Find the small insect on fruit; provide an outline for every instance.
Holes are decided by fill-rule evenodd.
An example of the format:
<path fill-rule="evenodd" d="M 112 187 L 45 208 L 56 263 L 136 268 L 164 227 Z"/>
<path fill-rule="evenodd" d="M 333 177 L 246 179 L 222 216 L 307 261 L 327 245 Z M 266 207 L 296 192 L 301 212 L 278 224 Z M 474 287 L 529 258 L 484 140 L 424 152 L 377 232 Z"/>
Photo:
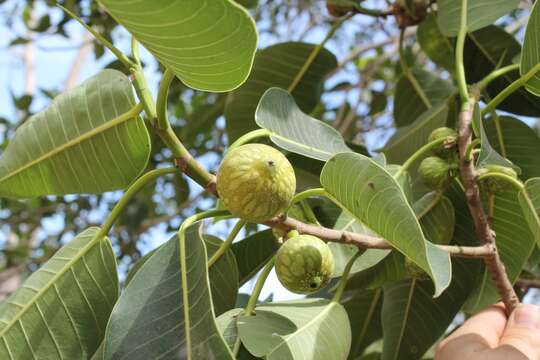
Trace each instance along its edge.
<path fill-rule="evenodd" d="M 282 285 L 289 290 L 296 293 L 305 294 L 314 292 L 326 286 L 330 279 L 334 268 L 334 261 L 332 253 L 328 245 L 320 239 L 311 235 L 300 235 L 291 238 L 284 243 L 277 252 L 275 264 L 276 272 L 278 278 Z"/>
<path fill-rule="evenodd" d="M 233 149 L 226 154 L 220 166 L 217 176 L 217 190 L 220 198 L 231 213 L 247 221 L 258 222 L 266 221 L 284 212 L 290 204 L 296 188 L 296 179 L 292 166 L 285 156 L 277 150 L 269 146 L 261 144 L 246 144 Z"/>

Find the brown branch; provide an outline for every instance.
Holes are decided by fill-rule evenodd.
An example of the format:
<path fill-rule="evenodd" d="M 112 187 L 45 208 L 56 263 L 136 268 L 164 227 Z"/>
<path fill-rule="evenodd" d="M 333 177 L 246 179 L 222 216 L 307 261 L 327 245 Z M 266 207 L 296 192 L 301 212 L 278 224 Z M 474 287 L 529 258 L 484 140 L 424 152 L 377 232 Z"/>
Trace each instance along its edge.
<path fill-rule="evenodd" d="M 526 290 L 533 288 L 539 289 L 540 287 L 540 279 L 527 279 L 521 278 L 516 281 L 516 286 L 517 286 Z"/>
<path fill-rule="evenodd" d="M 465 194 L 470 212 L 472 216 L 477 237 L 485 244 L 492 247 L 494 250 L 491 255 L 484 258 L 486 266 L 493 280 L 509 315 L 519 304 L 519 300 L 506 273 L 505 267 L 497 251 L 495 234 L 490 227 L 487 217 L 484 210 L 479 188 L 476 179 L 477 174 L 473 161 L 466 161 L 466 150 L 471 142 L 472 138 L 472 131 L 471 127 L 474 105 L 472 101 L 464 105 L 459 115 L 459 123 L 458 127 L 459 137 L 458 143 L 460 158 L 460 172 L 465 190 Z"/>
<path fill-rule="evenodd" d="M 278 217 L 264 223 L 266 225 L 273 228 L 277 228 L 286 231 L 295 230 L 302 234 L 309 234 L 331 242 L 354 245 L 361 249 L 393 249 L 392 245 L 384 239 L 378 237 L 327 228 L 315 225 L 307 224 L 290 217 Z M 443 246 L 439 245 L 438 247 L 447 252 L 452 256 L 471 258 L 485 258 L 493 255 L 494 248 L 489 245 L 485 245 L 473 247 L 459 246 Z"/>

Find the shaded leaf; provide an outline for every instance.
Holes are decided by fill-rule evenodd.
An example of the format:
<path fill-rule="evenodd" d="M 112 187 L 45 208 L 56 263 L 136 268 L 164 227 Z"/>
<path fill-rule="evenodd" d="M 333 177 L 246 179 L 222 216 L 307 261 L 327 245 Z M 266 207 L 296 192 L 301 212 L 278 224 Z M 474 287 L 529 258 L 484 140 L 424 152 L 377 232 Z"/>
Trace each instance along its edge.
<path fill-rule="evenodd" d="M 273 234 L 271 228 L 251 235 L 240 241 L 233 243 L 231 248 L 236 258 L 238 264 L 239 280 L 239 284 L 240 286 L 244 284 L 249 280 L 270 260 L 277 250 L 279 246 Z"/>
<path fill-rule="evenodd" d="M 413 67 L 408 73 L 401 75 L 396 85 L 393 114 L 395 123 L 397 127 L 402 127 L 410 124 L 418 120 L 430 107 L 438 105 L 443 102 L 447 101 L 448 98 L 455 90 L 452 84 L 446 80 L 441 79 L 438 75 L 419 67 Z"/>
<path fill-rule="evenodd" d="M 510 281 L 514 283 L 527 261 L 531 253 L 535 243 L 535 238 L 529 229 L 524 213 L 518 201 L 518 192 L 513 190 L 496 195 L 492 224 L 492 229 L 496 232 L 497 245 L 499 253 L 504 264 Z M 500 297 L 495 286 L 491 280 L 488 272 L 484 270 L 483 276 L 479 278 L 477 285 L 470 295 L 465 308 L 467 312 L 474 313 L 497 301 Z"/>
<path fill-rule="evenodd" d="M 185 236 L 174 236 L 151 256 L 133 278 L 114 308 L 107 328 L 104 354 L 106 359 L 116 359 L 129 356 L 130 359 L 145 359 L 163 357 L 170 359 L 202 359 L 207 358 L 234 359 L 218 329 L 215 322 L 208 277 L 205 246 L 200 233 L 200 225 L 188 227 Z"/>
<path fill-rule="evenodd" d="M 480 30 L 474 32 L 467 35 L 464 52 L 464 64 L 466 72 L 467 81 L 471 84 L 479 81 L 496 68 L 506 66 L 512 64 L 514 57 L 519 56 L 521 52 L 521 47 L 519 43 L 513 36 L 496 26 L 489 26 Z M 533 95 L 523 88 L 520 88 L 503 101 L 497 108 L 506 111 L 525 116 L 540 116 L 540 103 L 537 97 Z M 506 74 L 493 81 L 488 87 L 487 92 L 492 99 L 512 82 L 519 78 L 519 71 L 517 70 Z"/>
<path fill-rule="evenodd" d="M 417 39 L 422 49 L 433 62 L 451 72 L 455 71 L 455 61 L 454 46 L 450 39 L 443 35 L 441 30 L 437 22 L 437 16 L 431 11 L 419 25 L 417 31 Z"/>
<path fill-rule="evenodd" d="M 537 68 L 540 63 L 540 6 L 536 1 L 529 16 L 523 46 L 523 50 L 521 55 L 520 70 L 521 75 L 524 75 L 536 66 Z M 525 84 L 526 89 L 537 96 L 540 96 L 540 71 L 535 72 L 537 73 Z"/>
<path fill-rule="evenodd" d="M 339 202 L 341 207 L 347 210 L 364 224 L 391 243 L 395 249 L 407 256 L 433 279 L 436 289 L 435 296 L 439 295 L 449 285 L 451 266 L 448 254 L 426 241 L 419 223 L 403 192 L 393 177 L 384 169 L 363 155 L 348 153 L 343 153 L 335 156 L 324 167 L 321 176 L 321 185 Z"/>
<path fill-rule="evenodd" d="M 286 89 L 290 86 L 316 45 L 298 42 L 286 42 L 271 46 L 259 51 L 256 55 L 252 71 L 248 79 L 244 85 L 229 95 L 225 111 L 227 134 L 231 143 L 240 136 L 252 130 L 258 129 L 254 119 L 256 109 L 261 97 L 266 90 L 272 87 L 278 87 Z M 322 49 L 292 93 L 301 110 L 308 113 L 314 109 L 318 102 L 323 89 L 322 83 L 326 75 L 337 66 L 337 61 L 334 55 L 326 49 Z"/>
<path fill-rule="evenodd" d="M 502 16 L 507 14 L 516 8 L 520 1 L 518 0 L 466 0 L 467 8 L 465 24 L 468 33 L 489 25 L 493 23 Z M 461 14 L 464 0 L 440 0 L 437 2 L 438 8 L 438 20 L 441 31 L 447 36 L 457 36 L 461 22 Z"/>
<path fill-rule="evenodd" d="M 253 20 L 244 8 L 229 0 L 216 0 L 204 3 L 199 0 L 170 1 L 157 6 L 155 2 L 144 0 L 127 1 L 111 0 L 99 0 L 105 9 L 160 61 L 188 86 L 195 89 L 216 92 L 230 91 L 242 84 L 249 75 L 257 45 L 257 31 Z"/>
<path fill-rule="evenodd" d="M 255 116 L 257 124 L 271 132 L 270 140 L 280 147 L 286 150 L 312 158 L 326 161 L 335 154 L 341 152 L 353 152 L 346 145 L 344 140 L 339 132 L 327 124 L 304 114 L 296 104 L 293 97 L 286 91 L 278 88 L 272 88 L 265 92 L 259 103 Z"/>
<path fill-rule="evenodd" d="M 382 289 L 374 290 L 360 290 L 356 292 L 350 297 L 342 301 L 343 306 L 347 312 L 351 326 L 352 344 L 348 359 L 353 359 L 363 353 L 366 347 L 376 340 L 382 337 L 381 313 L 382 307 Z"/>
<path fill-rule="evenodd" d="M 448 106 L 444 103 L 440 103 L 439 105 L 432 107 L 421 115 L 418 119 L 409 125 L 398 128 L 395 134 L 389 140 L 382 150 L 390 162 L 400 164 L 407 160 L 420 147 L 428 142 L 428 138 L 432 131 L 445 125 L 448 113 Z"/>
<path fill-rule="evenodd" d="M 244 309 L 235 308 L 221 315 L 216 319 L 216 323 L 219 330 L 231 350 L 232 351 L 237 340 L 238 336 L 237 319 L 239 315 Z M 241 345 L 238 354 L 236 358 L 238 360 L 246 360 L 259 359 L 247 351 L 243 345 Z"/>
<path fill-rule="evenodd" d="M 108 237 L 97 238 L 100 229 L 92 227 L 82 232 L 62 248 L 42 267 L 28 278 L 21 287 L 0 305 L 0 359 L 22 359 L 30 357 L 36 358 L 45 356 L 56 358 L 77 359 L 90 358 L 98 348 L 104 335 L 108 319 L 118 295 L 118 282 L 116 268 L 116 259 Z"/>
<path fill-rule="evenodd" d="M 33 116 L 19 127 L 0 159 L 0 196 L 19 198 L 26 198 L 44 195 L 62 195 L 74 193 L 98 193 L 125 188 L 139 175 L 146 166 L 150 152 L 149 136 L 144 123 L 138 116 L 122 116 L 135 106 L 131 84 L 126 76 L 116 70 L 104 70 L 77 87 L 60 95 L 43 111 Z"/>
<path fill-rule="evenodd" d="M 519 196 L 519 201 L 530 229 L 536 240 L 539 247 L 540 245 L 540 178 L 532 178 L 527 181 L 523 190 L 520 191 Z"/>
<path fill-rule="evenodd" d="M 497 133 L 496 122 L 493 118 L 488 119 L 483 122 L 485 131 L 490 142 L 494 149 L 501 154 L 506 154 L 506 157 L 521 169 L 520 178 L 525 180 L 534 177 L 540 177 L 540 163 L 538 160 L 538 154 L 540 154 L 540 139 L 535 131 L 528 126 L 523 122 L 515 118 L 506 116 L 500 116 L 499 121 L 504 149 L 501 145 L 499 137 Z"/>
<path fill-rule="evenodd" d="M 347 314 L 342 305 L 323 299 L 302 299 L 302 300 L 265 304 L 257 307 L 257 312 L 268 312 L 273 314 L 271 323 L 257 317 L 241 317 L 238 322 L 240 338 L 248 350 L 252 353 L 264 353 L 267 360 L 305 359 L 320 360 L 332 359 L 339 360 L 346 359 L 350 348 L 351 340 L 351 332 Z M 289 321 L 296 326 L 296 330 L 292 331 Z M 272 341 L 273 348 L 268 346 L 268 341 Z M 277 320 L 286 317 L 287 322 Z"/>

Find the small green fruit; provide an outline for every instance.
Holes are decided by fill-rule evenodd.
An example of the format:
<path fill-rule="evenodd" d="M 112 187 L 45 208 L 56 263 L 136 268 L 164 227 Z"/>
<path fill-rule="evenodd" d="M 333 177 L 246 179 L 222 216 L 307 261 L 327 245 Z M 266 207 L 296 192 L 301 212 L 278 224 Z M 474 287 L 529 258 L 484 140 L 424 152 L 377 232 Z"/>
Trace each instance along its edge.
<path fill-rule="evenodd" d="M 457 164 L 448 162 L 448 161 L 438 157 L 433 156 L 424 159 L 421 163 L 418 169 L 418 172 L 421 179 L 429 188 L 436 190 L 442 189 L 449 185 L 452 180 L 456 175 L 457 168 Z"/>
<path fill-rule="evenodd" d="M 512 189 L 512 185 L 507 181 L 503 179 L 492 177 L 481 179 L 480 184 L 481 187 L 489 192 L 494 193 L 508 191 Z M 506 175 L 517 180 L 518 176 L 515 170 L 511 168 L 499 165 L 491 164 L 477 170 L 480 177 L 481 175 L 498 173 Z"/>
<path fill-rule="evenodd" d="M 405 258 L 405 267 L 407 272 L 410 277 L 416 279 L 421 280 L 425 280 L 429 279 L 429 278 L 428 274 L 417 265 L 408 258 Z"/>
<path fill-rule="evenodd" d="M 443 138 L 447 140 L 439 146 L 437 148 L 433 148 L 432 151 L 435 155 L 445 158 L 451 158 L 456 155 L 456 145 L 458 134 L 455 130 L 447 127 L 441 127 L 432 131 L 428 138 L 428 142 L 432 142 Z"/>
<path fill-rule="evenodd" d="M 277 252 L 275 264 L 276 273 L 279 280 L 284 287 L 293 292 L 303 294 L 311 293 L 318 290 L 326 285 L 330 281 L 334 266 L 334 261 L 332 253 L 328 245 L 317 237 L 309 235 L 300 235 L 291 238 L 284 243 Z"/>
<path fill-rule="evenodd" d="M 263 222 L 283 213 L 289 205 L 295 192 L 296 180 L 293 168 L 285 156 L 277 150 L 269 146 L 261 144 L 247 144 L 235 148 L 227 153 L 220 166 L 217 176 L 217 192 L 228 210 L 234 215 L 248 221 L 257 222 Z"/>

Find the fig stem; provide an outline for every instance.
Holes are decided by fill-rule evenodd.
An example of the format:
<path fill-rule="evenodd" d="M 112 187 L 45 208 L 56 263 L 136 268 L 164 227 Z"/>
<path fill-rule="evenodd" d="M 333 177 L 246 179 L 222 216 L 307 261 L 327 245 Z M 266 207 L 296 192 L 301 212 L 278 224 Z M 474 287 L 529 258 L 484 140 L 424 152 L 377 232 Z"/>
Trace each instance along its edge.
<path fill-rule="evenodd" d="M 174 167 L 168 167 L 153 170 L 146 173 L 137 179 L 127 190 L 121 198 L 116 204 L 104 222 L 99 233 L 99 238 L 106 236 L 108 234 L 114 223 L 132 198 L 146 185 L 150 182 L 155 180 L 161 176 L 168 174 L 174 173 L 179 171 Z"/>
<path fill-rule="evenodd" d="M 355 254 L 347 263 L 344 269 L 338 285 L 338 287 L 336 291 L 332 300 L 334 302 L 339 303 L 343 294 L 345 288 L 347 283 L 350 272 L 354 263 L 359 256 L 364 253 L 364 250 L 358 250 Z"/>
<path fill-rule="evenodd" d="M 219 260 L 224 253 L 229 249 L 233 241 L 247 222 L 243 220 L 239 220 L 235 225 L 229 234 L 227 238 L 221 245 L 216 252 L 212 255 L 208 261 L 207 267 L 210 268 L 215 262 Z"/>
<path fill-rule="evenodd" d="M 488 173 L 478 176 L 477 179 L 478 181 L 483 180 L 489 178 L 496 178 L 501 179 L 513 185 L 518 191 L 522 191 L 524 188 L 524 186 L 522 182 L 512 177 L 505 174 L 491 172 L 493 173 Z"/>
<path fill-rule="evenodd" d="M 393 175 L 394 179 L 398 180 L 413 164 L 423 156 L 427 154 L 432 149 L 437 147 L 444 143 L 450 137 L 444 137 L 430 142 L 423 146 L 419 149 L 405 161 L 398 171 Z"/>
<path fill-rule="evenodd" d="M 227 150 L 227 152 L 231 151 L 231 150 L 247 143 L 251 142 L 256 139 L 264 137 L 268 137 L 272 134 L 269 130 L 265 129 L 258 129 L 249 132 L 243 135 L 231 144 Z"/>

